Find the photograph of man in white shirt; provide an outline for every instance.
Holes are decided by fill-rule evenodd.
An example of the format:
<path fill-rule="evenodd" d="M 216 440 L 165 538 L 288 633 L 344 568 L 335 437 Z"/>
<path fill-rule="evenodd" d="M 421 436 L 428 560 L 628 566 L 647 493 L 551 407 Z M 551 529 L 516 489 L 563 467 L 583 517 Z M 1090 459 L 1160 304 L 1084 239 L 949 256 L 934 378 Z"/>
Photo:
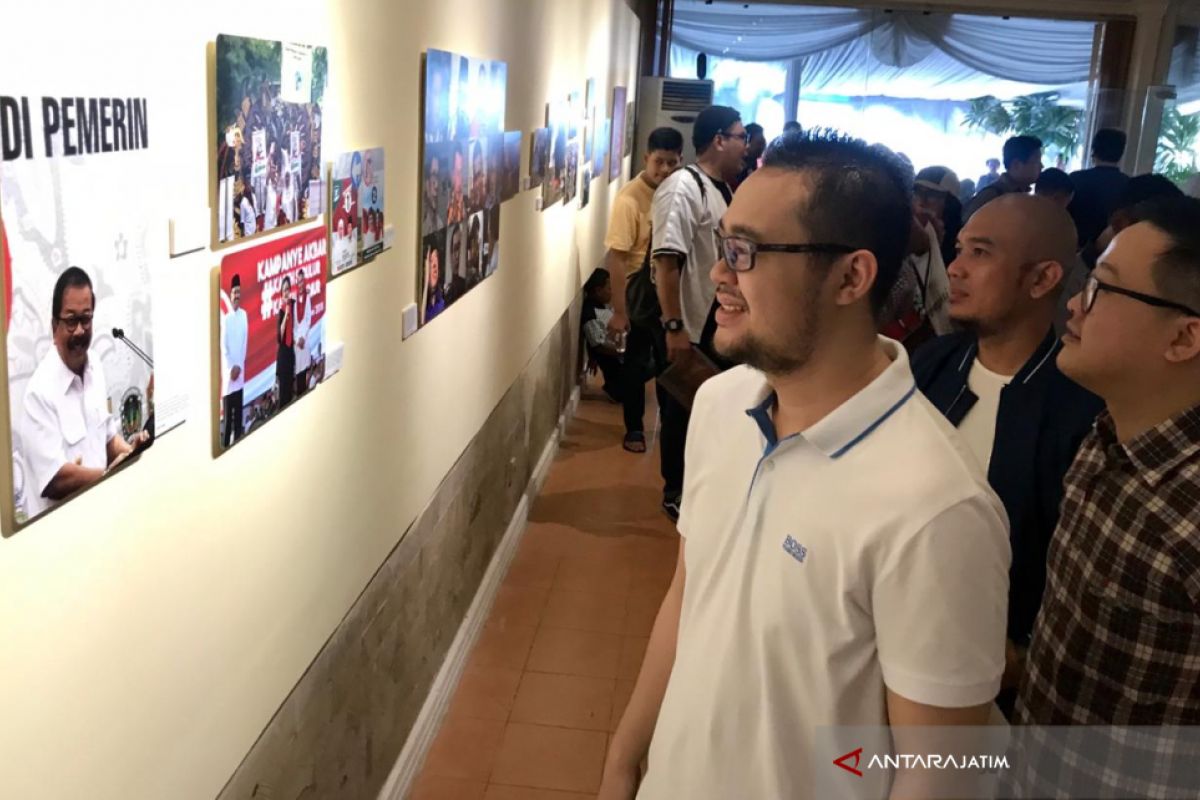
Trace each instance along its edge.
<path fill-rule="evenodd" d="M 248 341 L 248 318 L 245 310 L 241 307 L 241 277 L 235 274 L 231 279 L 230 294 L 231 311 L 221 317 L 222 360 L 226 384 L 223 400 L 224 425 L 222 443 L 224 447 L 229 447 L 244 435 L 244 399 L 245 371 Z"/>
<path fill-rule="evenodd" d="M 68 267 L 57 280 L 53 293 L 51 327 L 54 346 L 47 352 L 32 375 L 25 392 L 20 426 L 23 454 L 30 471 L 32 483 L 27 498 L 29 519 L 45 511 L 74 493 L 93 485 L 150 440 L 146 431 L 135 434 L 129 442 L 122 437 L 117 420 L 109 409 L 105 377 L 100 361 L 89 357 L 96 300 L 88 274 L 78 267 Z"/>
<path fill-rule="evenodd" d="M 304 396 L 309 387 L 309 373 L 312 361 L 309 346 L 311 327 L 311 310 L 308 295 L 307 283 L 301 274 L 298 279 L 297 286 L 296 315 L 295 326 L 296 397 Z"/>
<path fill-rule="evenodd" d="M 825 726 L 870 726 L 890 734 L 899 753 L 932 726 L 985 726 L 1004 671 L 1010 551 L 1005 513 L 974 458 L 945 419 L 917 390 L 903 346 L 876 334 L 875 315 L 892 288 L 905 254 L 911 221 L 912 172 L 888 151 L 832 133 L 786 135 L 772 144 L 761 167 L 740 187 L 719 226 L 720 257 L 710 271 L 719 305 L 714 345 L 722 355 L 743 364 L 708 380 L 696 395 L 689 429 L 677 569 L 658 614 L 634 692 L 609 748 L 600 795 L 601 800 L 725 800 L 732 797 L 825 800 L 889 796 L 889 771 L 876 769 L 830 792 L 816 783 L 839 768 L 820 756 Z M 958 796 L 942 782 L 959 777 L 901 769 L 890 784 L 891 798 Z"/>

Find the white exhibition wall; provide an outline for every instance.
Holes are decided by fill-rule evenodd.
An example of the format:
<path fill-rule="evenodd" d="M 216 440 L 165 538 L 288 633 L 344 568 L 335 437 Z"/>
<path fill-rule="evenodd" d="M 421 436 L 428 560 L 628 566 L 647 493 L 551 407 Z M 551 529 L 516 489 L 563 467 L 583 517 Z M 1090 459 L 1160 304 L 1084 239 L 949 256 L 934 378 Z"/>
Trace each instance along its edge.
<path fill-rule="evenodd" d="M 402 344 L 401 310 L 416 299 L 420 54 L 430 46 L 508 62 L 507 128 L 528 132 L 544 124 L 545 104 L 596 78 L 601 98 L 616 84 L 635 88 L 638 22 L 623 0 L 448 0 L 427 4 L 381 0 L 311 0 L 189 3 L 50 0 L 16 5 L 3 14 L 9 37 L 0 55 L 0 94 L 20 94 L 22 73 L 37 74 L 37 86 L 72 96 L 97 63 L 150 76 L 154 85 L 153 130 L 168 155 L 157 174 L 133 175 L 95 203 L 118 203 L 131 192 L 150 193 L 162 219 L 201 220 L 208 242 L 209 45 L 220 32 L 324 45 L 331 51 L 324 158 L 350 148 L 386 147 L 388 220 L 396 229 L 395 247 L 370 264 L 329 284 L 328 340 L 346 343 L 343 371 L 222 458 L 212 459 L 212 272 L 222 254 L 205 251 L 165 262 L 156 289 L 155 357 L 186 391 L 188 422 L 160 439 L 139 463 L 0 543 L 0 798 L 212 798 L 219 790 L 370 578 L 577 293 L 582 277 L 600 263 L 607 214 L 618 185 L 597 179 L 588 209 L 535 210 L 536 192 L 523 192 L 503 206 L 501 270 L 433 323 Z"/>

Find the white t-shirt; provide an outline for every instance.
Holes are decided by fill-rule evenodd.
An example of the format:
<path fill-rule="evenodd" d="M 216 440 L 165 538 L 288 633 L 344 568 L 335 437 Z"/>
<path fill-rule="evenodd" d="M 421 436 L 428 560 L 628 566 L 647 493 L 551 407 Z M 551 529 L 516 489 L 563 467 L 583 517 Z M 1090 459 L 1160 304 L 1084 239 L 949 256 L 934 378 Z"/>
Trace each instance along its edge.
<path fill-rule="evenodd" d="M 638 800 L 769 800 L 839 800 L 837 795 L 814 797 L 815 770 L 838 768 L 813 761 L 822 725 L 887 725 L 886 689 L 922 704 L 950 707 L 980 706 L 996 697 L 1004 664 L 1010 550 L 1005 511 L 952 427 L 916 388 L 903 347 L 884 339 L 892 365 L 871 384 L 802 434 L 777 442 L 769 412 L 774 398 L 763 374 L 742 366 L 706 381 L 696 398 L 689 427 L 680 531 L 686 541 L 686 578 L 675 660 L 649 752 L 649 769 Z M 845 784 L 855 798 L 886 796 L 886 776 L 868 773 Z"/>
<path fill-rule="evenodd" d="M 226 396 L 244 388 L 247 349 L 248 343 L 248 318 L 245 310 L 240 307 L 221 317 L 222 331 L 222 375 L 225 387 L 221 395 Z M 240 367 L 237 380 L 231 379 L 230 374 L 234 366 Z"/>
<path fill-rule="evenodd" d="M 255 233 L 257 229 L 256 213 L 252 202 L 247 196 L 243 196 L 239 206 L 240 210 L 240 214 L 245 236 L 249 236 Z"/>
<path fill-rule="evenodd" d="M 986 369 L 976 357 L 968 376 L 968 387 L 977 397 L 976 401 L 957 428 L 985 473 L 989 468 L 996 432 L 996 427 L 1001 391 L 1011 381 L 1013 376 L 1001 375 Z"/>
<path fill-rule="evenodd" d="M 31 518 L 58 503 L 41 495 L 63 466 L 80 457 L 85 468 L 107 469 L 107 443 L 120 433 L 116 419 L 109 411 L 105 376 L 98 360 L 89 356 L 83 376 L 79 376 L 65 366 L 56 348 L 51 346 L 29 381 L 24 398 L 21 431 L 23 453 L 32 478 L 27 497 L 27 512 Z"/>
<path fill-rule="evenodd" d="M 698 344 L 715 295 L 715 287 L 710 278 L 711 269 L 718 259 L 715 231 L 728 207 L 716 182 L 697 166 L 693 165 L 676 171 L 661 184 L 654 194 L 651 213 L 652 223 L 652 252 L 656 255 L 664 253 L 682 253 L 686 257 L 680 281 L 681 303 L 685 328 L 692 342 Z M 706 186 L 702 198 L 699 184 L 689 170 L 698 174 Z"/>

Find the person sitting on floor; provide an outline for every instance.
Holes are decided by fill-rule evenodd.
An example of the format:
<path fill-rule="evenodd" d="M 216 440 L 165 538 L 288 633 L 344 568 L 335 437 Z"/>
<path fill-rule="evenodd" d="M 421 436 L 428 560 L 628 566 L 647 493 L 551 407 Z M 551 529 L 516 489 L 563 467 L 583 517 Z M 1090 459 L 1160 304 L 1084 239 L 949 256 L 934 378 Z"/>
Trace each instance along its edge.
<path fill-rule="evenodd" d="M 596 268 L 584 285 L 581 323 L 588 356 L 588 370 L 590 374 L 601 373 L 604 379 L 603 390 L 615 404 L 622 402 L 623 372 L 622 358 L 608 334 L 607 325 L 614 312 L 611 305 L 612 297 L 612 286 L 609 272 L 603 268 Z"/>

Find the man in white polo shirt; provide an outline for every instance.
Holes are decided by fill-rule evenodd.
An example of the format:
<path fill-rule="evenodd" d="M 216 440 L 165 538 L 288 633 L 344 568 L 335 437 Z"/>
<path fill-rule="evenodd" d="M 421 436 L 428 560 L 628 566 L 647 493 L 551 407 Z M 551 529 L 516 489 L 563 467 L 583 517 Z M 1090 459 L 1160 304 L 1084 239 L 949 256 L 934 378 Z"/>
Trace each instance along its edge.
<path fill-rule="evenodd" d="M 902 747 L 906 726 L 985 725 L 1003 673 L 1009 548 L 1004 511 L 972 456 L 940 413 L 917 390 L 902 346 L 876 336 L 874 316 L 900 270 L 910 224 L 912 174 L 885 151 L 827 134 L 800 134 L 773 143 L 761 168 L 740 189 L 721 224 L 721 259 L 711 271 L 719 299 L 717 349 L 745 364 L 707 382 L 697 396 L 689 432 L 678 571 L 658 616 L 636 688 L 609 751 L 600 798 L 826 800 L 840 795 L 813 790 L 823 771 L 839 768 L 813 756 L 822 726 L 890 726 Z M 934 797 L 936 776 L 900 770 L 892 787 L 893 797 Z M 842 783 L 847 797 L 886 797 L 889 775 L 877 769 Z M 639 784 L 638 765 L 647 753 L 649 768 Z"/>

